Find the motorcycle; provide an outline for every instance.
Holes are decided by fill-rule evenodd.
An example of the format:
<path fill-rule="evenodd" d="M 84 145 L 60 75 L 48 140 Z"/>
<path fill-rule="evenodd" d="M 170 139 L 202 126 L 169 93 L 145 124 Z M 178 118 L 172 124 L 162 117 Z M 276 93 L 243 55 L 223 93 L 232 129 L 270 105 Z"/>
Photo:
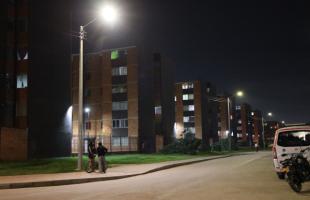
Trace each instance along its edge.
<path fill-rule="evenodd" d="M 310 147 L 300 151 L 300 153 L 297 153 L 291 154 L 289 158 L 281 162 L 283 166 L 283 171 L 287 176 L 287 180 L 290 186 L 295 192 L 299 193 L 302 189 L 302 183 L 308 181 L 310 181 L 310 164 L 308 160 L 309 158 L 310 151 Z M 283 155 L 286 156 L 286 154 Z"/>

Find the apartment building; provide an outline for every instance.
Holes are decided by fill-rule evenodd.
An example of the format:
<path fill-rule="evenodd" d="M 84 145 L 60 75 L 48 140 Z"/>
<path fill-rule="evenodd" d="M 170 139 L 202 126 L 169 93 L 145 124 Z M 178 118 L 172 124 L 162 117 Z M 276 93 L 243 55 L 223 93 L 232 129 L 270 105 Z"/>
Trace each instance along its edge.
<path fill-rule="evenodd" d="M 70 37 L 58 33 L 70 32 L 70 1 L 41 1 L 35 0 L 31 1 L 25 0 L 0 1 L 0 19 L 2 23 L 0 30 L 0 126 L 0 160 L 24 160 L 28 158 L 35 157 L 66 156 L 70 154 L 70 149 L 65 147 L 70 146 L 70 130 L 66 129 L 63 119 L 70 105 L 69 86 L 66 79 L 69 75 L 70 57 Z M 63 90 L 57 90 L 60 86 Z"/>
<path fill-rule="evenodd" d="M 84 118 L 85 134 L 84 141 L 85 147 L 91 139 L 97 142 L 101 141 L 111 152 L 129 152 L 133 151 L 146 152 L 156 152 L 171 141 L 173 131 L 174 113 L 173 91 L 174 79 L 174 70 L 173 65 L 158 53 L 148 53 L 143 49 L 134 46 L 107 50 L 85 55 L 84 61 L 84 103 L 85 113 Z M 72 55 L 72 102 L 73 106 L 72 131 L 72 153 L 76 153 L 77 149 L 78 131 L 78 79 L 79 55 Z"/>
<path fill-rule="evenodd" d="M 253 126 L 252 109 L 250 105 L 245 103 L 242 104 L 237 106 L 236 107 L 236 116 L 235 114 L 236 120 L 237 142 L 240 144 L 238 145 L 253 145 Z"/>
<path fill-rule="evenodd" d="M 202 140 L 202 145 L 208 145 L 215 135 L 217 130 L 212 119 L 216 118 L 216 112 L 214 112 L 214 104 L 210 100 L 211 96 L 215 96 L 215 88 L 210 83 L 206 83 L 198 80 L 191 81 L 181 82 L 175 84 L 175 121 L 174 130 L 176 138 L 182 138 L 186 134 L 192 134 L 196 138 Z"/>

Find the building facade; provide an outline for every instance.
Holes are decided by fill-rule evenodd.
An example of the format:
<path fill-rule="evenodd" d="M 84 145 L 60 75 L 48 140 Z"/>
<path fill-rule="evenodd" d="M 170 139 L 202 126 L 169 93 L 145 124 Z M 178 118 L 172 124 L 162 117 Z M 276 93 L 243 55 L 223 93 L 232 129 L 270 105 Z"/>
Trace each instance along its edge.
<path fill-rule="evenodd" d="M 135 47 L 127 47 L 118 49 L 104 50 L 96 53 L 92 53 L 85 55 L 84 70 L 84 107 L 86 111 L 84 115 L 84 123 L 85 131 L 84 143 L 86 147 L 89 140 L 101 141 L 111 152 L 126 152 L 130 151 L 151 152 L 157 151 L 170 141 L 173 133 L 173 121 L 174 117 L 173 112 L 174 105 L 173 98 L 173 92 L 174 74 L 172 65 L 167 62 L 160 54 L 147 53 Z M 73 106 L 72 131 L 73 135 L 72 142 L 72 152 L 76 153 L 77 149 L 78 133 L 78 99 L 79 55 L 72 55 L 72 94 Z"/>
<path fill-rule="evenodd" d="M 210 102 L 211 96 L 215 96 L 215 89 L 210 83 L 206 83 L 201 81 L 196 80 L 194 81 L 181 82 L 175 84 L 175 124 L 174 130 L 176 138 L 183 138 L 187 134 L 192 134 L 196 138 L 202 140 L 202 145 L 208 146 L 209 142 L 214 140 L 217 131 L 215 123 L 212 119 L 216 119 L 216 112 L 215 112 L 216 105 Z"/>
<path fill-rule="evenodd" d="M 236 120 L 237 142 L 239 145 L 243 145 L 248 146 L 248 145 L 252 146 L 253 142 L 253 126 L 252 109 L 250 105 L 245 103 L 244 103 L 239 106 L 236 106 L 236 116 L 235 114 Z"/>
<path fill-rule="evenodd" d="M 33 157 L 45 157 L 70 155 L 70 132 L 65 123 L 65 117 L 70 104 L 69 85 L 66 78 L 69 74 L 70 58 L 70 36 L 59 34 L 60 33 L 70 32 L 70 1 L 63 2 L 58 0 L 54 1 L 22 0 L 0 1 L 0 19 L 3 25 L 0 29 L 0 125 L 1 128 L 0 135 L 0 159 L 7 160 L 25 159 Z M 61 86 L 62 90 L 58 90 Z M 11 152 L 9 155 L 7 151 Z"/>

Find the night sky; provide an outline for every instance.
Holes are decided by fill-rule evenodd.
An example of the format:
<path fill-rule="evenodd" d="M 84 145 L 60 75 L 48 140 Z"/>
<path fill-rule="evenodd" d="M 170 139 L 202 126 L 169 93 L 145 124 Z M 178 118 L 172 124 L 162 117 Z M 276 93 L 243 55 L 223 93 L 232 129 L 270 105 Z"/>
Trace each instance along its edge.
<path fill-rule="evenodd" d="M 219 93 L 228 92 L 233 93 L 237 90 L 242 89 L 246 95 L 237 103 L 246 102 L 263 111 L 266 119 L 283 120 L 290 123 L 310 121 L 310 33 L 309 5 L 304 1 L 257 1 L 251 0 L 246 1 L 218 0 L 211 1 L 177 0 L 115 0 L 122 12 L 120 23 L 113 27 L 109 27 L 98 22 L 88 27 L 88 39 L 86 43 L 86 53 L 104 48 L 112 48 L 131 45 L 142 45 L 165 54 L 176 63 L 176 80 L 187 80 L 196 79 L 212 81 L 216 86 Z M 72 29 L 77 31 L 82 23 L 86 23 L 94 17 L 100 1 L 76 1 L 73 11 Z M 72 52 L 76 53 L 78 49 L 78 40 L 72 39 Z M 266 115 L 267 112 L 273 112 L 274 117 L 269 119 Z"/>

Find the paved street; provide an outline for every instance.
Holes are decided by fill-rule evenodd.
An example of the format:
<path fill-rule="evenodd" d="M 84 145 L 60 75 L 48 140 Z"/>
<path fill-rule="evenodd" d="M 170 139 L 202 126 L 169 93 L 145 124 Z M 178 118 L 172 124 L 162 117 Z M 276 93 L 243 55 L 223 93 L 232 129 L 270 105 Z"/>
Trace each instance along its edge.
<path fill-rule="evenodd" d="M 209 161 L 175 168 L 158 172 L 126 179 L 111 181 L 89 183 L 85 184 L 62 186 L 20 189 L 4 190 L 0 190 L 0 200 L 28 199 L 35 200 L 43 200 L 62 199 L 66 200 L 103 199 L 115 200 L 152 199 L 176 199 L 180 200 L 205 199 L 214 199 L 219 200 L 224 199 L 253 200 L 257 199 L 262 200 L 266 200 L 270 199 L 275 200 L 279 199 L 283 200 L 306 199 L 310 199 L 310 183 L 304 184 L 303 193 L 299 194 L 292 192 L 287 183 L 278 179 L 273 170 L 270 152 L 261 152 L 248 155 L 238 156 L 228 158 Z"/>

